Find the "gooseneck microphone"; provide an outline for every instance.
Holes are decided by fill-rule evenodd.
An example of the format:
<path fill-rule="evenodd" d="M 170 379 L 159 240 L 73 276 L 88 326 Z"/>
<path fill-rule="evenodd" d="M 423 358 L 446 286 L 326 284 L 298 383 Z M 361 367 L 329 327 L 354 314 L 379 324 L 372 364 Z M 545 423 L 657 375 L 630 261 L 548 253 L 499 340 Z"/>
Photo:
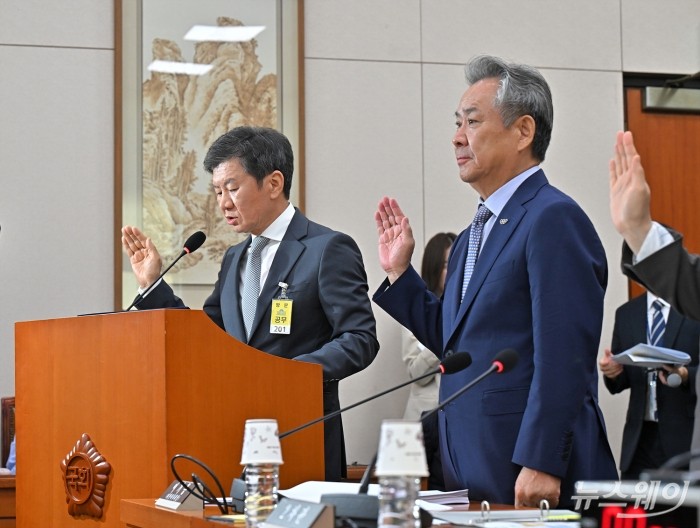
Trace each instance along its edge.
<path fill-rule="evenodd" d="M 518 358 L 518 354 L 513 348 L 504 349 L 497 353 L 492 362 L 491 366 L 483 373 L 453 394 L 433 409 L 425 413 L 421 418 L 421 420 L 431 416 L 441 410 L 445 407 L 485 378 L 494 373 L 504 373 L 509 371 L 517 364 Z"/>
<path fill-rule="evenodd" d="M 438 367 L 420 376 L 411 379 L 396 386 L 364 399 L 348 406 L 322 416 L 292 429 L 284 432 L 279 435 L 280 439 L 300 431 L 320 422 L 324 422 L 339 415 L 344 412 L 425 378 L 438 374 L 451 374 L 463 370 L 471 365 L 472 359 L 468 352 L 458 352 L 447 355 L 442 361 Z M 233 506 L 236 511 L 243 511 L 243 505 L 245 490 L 245 485 L 243 478 L 245 474 L 245 469 L 241 478 L 234 478 L 230 493 L 232 500 Z"/>
<path fill-rule="evenodd" d="M 487 370 L 450 396 L 433 409 L 424 413 L 421 417 L 421 422 L 439 411 L 452 402 L 485 378 L 494 373 L 504 373 L 509 371 L 517 364 L 518 358 L 517 352 L 513 348 L 504 349 L 497 353 L 493 360 L 491 365 Z M 367 467 L 363 475 L 358 493 L 361 494 L 366 494 L 368 490 L 371 474 L 376 464 L 377 456 L 376 452 L 370 463 Z"/>
<path fill-rule="evenodd" d="M 200 248 L 206 239 L 206 235 L 201 231 L 197 231 L 190 236 L 184 243 L 182 251 L 172 263 L 160 274 L 158 278 L 154 281 L 141 293 L 139 293 L 131 304 L 125 311 L 130 311 L 133 307 L 138 305 L 144 298 L 173 266 L 184 256 L 193 252 Z"/>
<path fill-rule="evenodd" d="M 411 379 L 396 386 L 364 399 L 358 402 L 325 415 L 278 435 L 280 439 L 311 426 L 319 422 L 325 421 L 335 417 L 344 412 L 394 391 L 428 377 L 438 374 L 450 374 L 461 371 L 469 366 L 473 360 L 468 352 L 460 352 L 449 355 L 442 361 L 438 367 L 420 376 Z"/>

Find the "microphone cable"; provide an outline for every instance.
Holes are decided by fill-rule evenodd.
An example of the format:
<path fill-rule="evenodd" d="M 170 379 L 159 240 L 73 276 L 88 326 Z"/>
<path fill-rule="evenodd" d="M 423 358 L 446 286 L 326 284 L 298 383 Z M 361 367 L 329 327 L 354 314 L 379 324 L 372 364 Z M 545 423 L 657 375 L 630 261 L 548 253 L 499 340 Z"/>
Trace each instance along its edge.
<path fill-rule="evenodd" d="M 177 481 L 194 496 L 198 499 L 202 500 L 205 504 L 212 504 L 217 506 L 222 515 L 229 515 L 229 507 L 225 499 L 226 495 L 219 480 L 211 468 L 201 461 L 191 455 L 183 454 L 177 454 L 172 457 L 170 464 L 171 469 Z M 192 483 L 195 486 L 191 486 L 182 479 L 176 469 L 175 465 L 176 459 L 186 459 L 203 469 L 211 477 L 219 491 L 221 499 L 219 499 L 199 476 L 195 473 L 191 473 Z"/>

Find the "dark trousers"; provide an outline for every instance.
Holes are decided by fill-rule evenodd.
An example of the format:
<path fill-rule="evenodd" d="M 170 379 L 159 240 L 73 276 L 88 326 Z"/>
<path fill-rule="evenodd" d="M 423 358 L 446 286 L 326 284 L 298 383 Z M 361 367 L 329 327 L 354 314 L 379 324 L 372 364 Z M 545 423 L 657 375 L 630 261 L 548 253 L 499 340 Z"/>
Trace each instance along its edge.
<path fill-rule="evenodd" d="M 433 415 L 427 418 L 422 420 L 424 442 L 429 472 L 428 483 L 428 490 L 445 490 L 441 461 L 439 439 L 438 413 L 433 413 Z"/>
<path fill-rule="evenodd" d="M 644 421 L 638 444 L 629 467 L 621 473 L 622 480 L 639 480 L 639 476 L 644 470 L 653 469 L 658 469 L 668 458 L 665 453 L 661 444 L 659 431 L 659 427 L 657 422 Z"/>

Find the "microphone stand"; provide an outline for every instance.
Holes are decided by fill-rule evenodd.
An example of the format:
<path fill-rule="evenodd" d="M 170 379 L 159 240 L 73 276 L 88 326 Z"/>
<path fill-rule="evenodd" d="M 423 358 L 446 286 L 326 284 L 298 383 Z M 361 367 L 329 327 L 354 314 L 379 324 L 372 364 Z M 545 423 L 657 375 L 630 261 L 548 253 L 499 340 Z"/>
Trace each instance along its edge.
<path fill-rule="evenodd" d="M 443 371 L 439 368 L 412 379 L 391 388 L 343 408 L 337 410 L 301 425 L 295 428 L 282 433 L 279 436 L 280 439 L 306 428 L 317 423 L 325 421 L 335 417 L 346 411 L 375 399 L 413 383 L 433 375 L 439 374 Z"/>

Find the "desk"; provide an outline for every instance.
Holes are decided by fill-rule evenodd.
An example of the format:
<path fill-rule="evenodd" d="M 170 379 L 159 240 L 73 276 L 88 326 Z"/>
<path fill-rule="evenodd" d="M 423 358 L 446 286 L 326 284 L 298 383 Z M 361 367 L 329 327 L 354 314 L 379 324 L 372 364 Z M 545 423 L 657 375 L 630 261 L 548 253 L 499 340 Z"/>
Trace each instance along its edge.
<path fill-rule="evenodd" d="M 207 506 L 204 512 L 200 510 L 195 511 L 179 512 L 155 507 L 155 498 L 150 499 L 122 499 L 120 507 L 120 518 L 122 525 L 128 528 L 158 528 L 162 527 L 175 528 L 220 528 L 227 524 L 205 520 L 205 515 L 215 515 L 219 513 L 218 508 Z"/>
<path fill-rule="evenodd" d="M 123 527 L 130 528 L 159 528 L 163 527 L 174 528 L 220 528 L 234 525 L 227 523 L 223 523 L 205 520 L 205 515 L 216 515 L 220 511 L 215 507 L 206 506 L 205 512 L 200 511 L 178 512 L 155 507 L 155 498 L 150 499 L 122 499 L 120 507 L 120 519 Z M 512 510 L 513 506 L 501 505 L 491 505 L 491 510 Z M 469 505 L 469 510 L 480 511 L 480 503 Z"/>
<path fill-rule="evenodd" d="M 0 528 L 14 528 L 16 525 L 16 518 L 15 482 L 15 476 L 0 476 Z"/>

